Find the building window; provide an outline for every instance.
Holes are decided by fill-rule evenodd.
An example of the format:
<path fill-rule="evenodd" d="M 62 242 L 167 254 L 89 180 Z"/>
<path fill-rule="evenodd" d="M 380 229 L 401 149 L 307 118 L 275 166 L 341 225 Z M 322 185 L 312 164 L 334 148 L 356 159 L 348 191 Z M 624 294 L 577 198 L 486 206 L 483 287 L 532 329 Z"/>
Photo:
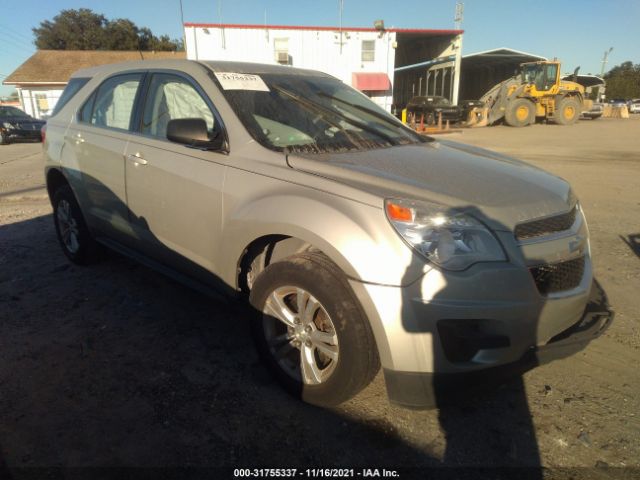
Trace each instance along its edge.
<path fill-rule="evenodd" d="M 35 98 L 37 107 L 37 111 L 39 112 L 38 118 L 48 115 L 50 110 L 47 95 L 46 93 L 36 93 Z"/>
<path fill-rule="evenodd" d="M 288 47 L 288 38 L 274 38 L 275 61 L 278 63 L 284 65 L 290 65 L 290 59 Z"/>
<path fill-rule="evenodd" d="M 375 61 L 375 40 L 362 40 L 362 46 L 361 61 L 366 62 L 371 62 Z"/>

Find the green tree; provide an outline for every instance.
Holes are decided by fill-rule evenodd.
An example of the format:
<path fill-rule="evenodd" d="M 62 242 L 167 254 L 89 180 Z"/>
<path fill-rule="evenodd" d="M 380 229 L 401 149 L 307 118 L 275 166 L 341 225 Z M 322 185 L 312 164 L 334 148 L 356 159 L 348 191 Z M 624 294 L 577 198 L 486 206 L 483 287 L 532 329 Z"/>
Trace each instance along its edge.
<path fill-rule="evenodd" d="M 117 19 L 107 23 L 105 30 L 105 35 L 104 48 L 110 50 L 136 50 L 140 48 L 139 29 L 134 23 L 126 19 Z"/>
<path fill-rule="evenodd" d="M 168 51 L 183 50 L 182 41 L 172 39 L 166 35 L 157 37 L 146 27 L 139 28 L 133 21 L 126 19 L 119 19 L 109 20 L 103 15 L 86 8 L 63 10 L 50 21 L 46 20 L 41 22 L 39 27 L 33 28 L 35 39 L 35 44 L 38 49 L 71 50 L 159 50 Z"/>
<path fill-rule="evenodd" d="M 630 60 L 614 67 L 603 76 L 606 81 L 606 94 L 608 99 L 617 98 L 631 99 L 634 98 L 640 98 L 640 64 L 633 64 Z"/>
<path fill-rule="evenodd" d="M 90 9 L 83 8 L 76 10 L 63 10 L 51 21 L 43 21 L 38 28 L 33 29 L 35 36 L 35 44 L 38 49 L 73 50 L 91 50 L 103 48 L 105 39 L 104 32 L 107 20 L 103 15 L 97 14 Z"/>

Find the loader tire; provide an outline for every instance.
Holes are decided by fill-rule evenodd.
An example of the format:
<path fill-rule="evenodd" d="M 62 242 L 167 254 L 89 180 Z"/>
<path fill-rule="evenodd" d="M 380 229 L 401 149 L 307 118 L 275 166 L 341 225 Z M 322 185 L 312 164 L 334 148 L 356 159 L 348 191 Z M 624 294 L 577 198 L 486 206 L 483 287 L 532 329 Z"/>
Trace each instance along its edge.
<path fill-rule="evenodd" d="M 508 105 L 505 114 L 505 121 L 509 126 L 516 127 L 523 127 L 535 123 L 535 106 L 531 101 L 521 98 L 511 101 Z"/>
<path fill-rule="evenodd" d="M 580 116 L 582 108 L 581 102 L 580 102 L 574 97 L 565 97 L 557 103 L 554 116 L 555 123 L 562 125 L 568 125 L 576 123 Z"/>

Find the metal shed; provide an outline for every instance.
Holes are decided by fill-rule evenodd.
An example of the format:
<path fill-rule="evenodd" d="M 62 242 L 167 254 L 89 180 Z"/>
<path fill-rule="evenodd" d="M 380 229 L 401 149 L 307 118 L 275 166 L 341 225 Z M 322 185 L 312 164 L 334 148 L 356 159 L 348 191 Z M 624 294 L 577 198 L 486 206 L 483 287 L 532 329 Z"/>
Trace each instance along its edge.
<path fill-rule="evenodd" d="M 461 74 L 459 98 L 465 100 L 478 99 L 492 87 L 512 76 L 519 67 L 521 63 L 547 60 L 547 57 L 503 47 L 496 49 L 484 51 L 463 56 L 461 62 Z"/>

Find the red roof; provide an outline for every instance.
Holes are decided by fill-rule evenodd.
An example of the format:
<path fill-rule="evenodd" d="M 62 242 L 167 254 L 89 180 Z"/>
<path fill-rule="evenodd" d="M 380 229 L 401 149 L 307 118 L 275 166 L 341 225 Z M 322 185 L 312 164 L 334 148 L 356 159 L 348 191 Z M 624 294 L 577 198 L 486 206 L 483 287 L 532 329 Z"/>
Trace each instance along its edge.
<path fill-rule="evenodd" d="M 184 23 L 184 27 L 209 28 L 225 28 L 248 29 L 262 29 L 285 30 L 300 30 L 323 31 L 339 31 L 341 27 L 329 26 L 310 26 L 288 25 L 231 24 L 209 23 Z M 462 34 L 464 30 L 430 29 L 396 28 L 388 28 L 384 31 L 400 33 L 430 34 L 453 35 Z M 377 29 L 372 27 L 342 27 L 342 31 L 369 32 L 377 32 Z"/>
<path fill-rule="evenodd" d="M 363 91 L 386 91 L 392 89 L 388 75 L 384 73 L 354 72 L 352 75 L 352 86 L 357 89 Z"/>

